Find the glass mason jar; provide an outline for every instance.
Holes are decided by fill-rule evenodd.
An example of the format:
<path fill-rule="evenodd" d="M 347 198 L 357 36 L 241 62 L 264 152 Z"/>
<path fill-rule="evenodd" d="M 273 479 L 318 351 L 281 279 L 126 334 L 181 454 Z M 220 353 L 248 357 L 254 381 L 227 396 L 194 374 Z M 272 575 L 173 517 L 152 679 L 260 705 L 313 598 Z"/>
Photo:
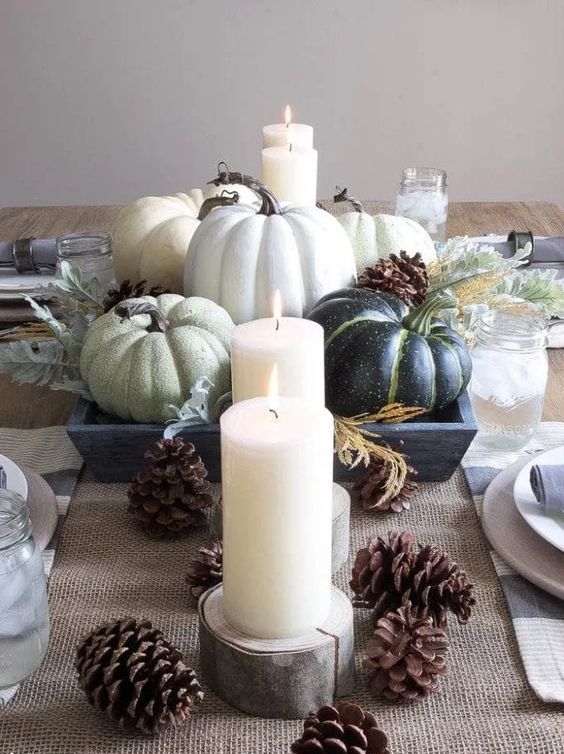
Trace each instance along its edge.
<path fill-rule="evenodd" d="M 33 539 L 32 527 L 26 502 L 19 494 L 0 488 L 0 690 L 9 688 L 17 684 L 33 672 L 41 663 L 47 651 L 49 635 L 49 620 L 46 587 L 42 556 Z"/>
<path fill-rule="evenodd" d="M 447 177 L 445 170 L 421 167 L 423 168 L 406 168 L 402 170 L 399 191 L 396 198 L 395 215 L 404 217 L 414 220 L 423 226 L 435 241 L 445 241 L 448 212 Z"/>
<path fill-rule="evenodd" d="M 479 426 L 478 439 L 483 446 L 502 449 L 518 449 L 524 447 L 535 433 L 541 419 L 548 373 L 547 342 L 547 323 L 541 318 L 512 314 L 498 310 L 489 310 L 479 320 L 474 331 L 475 341 L 472 350 L 473 371 L 469 389 L 471 401 Z"/>
<path fill-rule="evenodd" d="M 106 233 L 74 233 L 59 236 L 56 240 L 57 256 L 57 266 L 56 273 L 57 277 L 61 277 L 61 261 L 68 261 L 73 267 L 78 268 L 86 279 L 97 278 L 101 285 L 107 289 L 115 285 L 111 236 Z"/>

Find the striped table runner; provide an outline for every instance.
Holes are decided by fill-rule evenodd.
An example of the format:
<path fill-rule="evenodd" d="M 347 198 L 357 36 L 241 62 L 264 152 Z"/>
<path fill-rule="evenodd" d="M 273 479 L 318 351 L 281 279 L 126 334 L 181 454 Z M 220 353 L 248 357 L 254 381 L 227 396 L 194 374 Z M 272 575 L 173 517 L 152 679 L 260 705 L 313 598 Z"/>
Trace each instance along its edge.
<path fill-rule="evenodd" d="M 564 702 L 564 602 L 543 591 L 520 576 L 501 559 L 492 549 L 490 554 L 505 595 L 528 682 L 538 697 L 547 702 Z M 564 423 L 546 422 L 541 425 L 535 439 L 522 451 L 494 451 L 481 449 L 474 443 L 466 454 L 462 465 L 477 511 L 480 517 L 483 497 L 487 487 L 499 472 L 523 457 L 564 444 Z"/>

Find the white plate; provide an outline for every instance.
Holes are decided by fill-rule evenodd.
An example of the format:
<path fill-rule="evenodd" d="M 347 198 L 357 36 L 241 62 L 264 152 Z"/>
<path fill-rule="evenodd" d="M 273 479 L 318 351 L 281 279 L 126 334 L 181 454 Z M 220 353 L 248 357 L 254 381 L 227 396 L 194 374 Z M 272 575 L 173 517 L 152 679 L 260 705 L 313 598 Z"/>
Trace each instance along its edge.
<path fill-rule="evenodd" d="M 0 454 L 0 465 L 3 469 L 6 475 L 6 481 L 4 487 L 7 489 L 17 493 L 27 500 L 28 488 L 27 482 L 23 471 L 10 459 Z"/>
<path fill-rule="evenodd" d="M 536 500 L 530 484 L 530 470 L 533 465 L 564 465 L 564 445 L 539 454 L 526 464 L 519 473 L 514 484 L 513 493 L 516 506 L 520 514 L 531 528 L 545 540 L 560 550 L 564 552 L 564 513 L 557 513 L 550 515 L 545 514 Z"/>

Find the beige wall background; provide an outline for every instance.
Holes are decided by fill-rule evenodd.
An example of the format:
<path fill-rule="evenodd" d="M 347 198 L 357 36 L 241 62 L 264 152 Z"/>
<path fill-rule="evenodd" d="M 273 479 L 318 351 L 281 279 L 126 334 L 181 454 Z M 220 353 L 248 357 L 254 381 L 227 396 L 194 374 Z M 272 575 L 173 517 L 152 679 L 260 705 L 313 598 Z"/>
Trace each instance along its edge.
<path fill-rule="evenodd" d="M 401 166 L 428 164 L 448 170 L 450 195 L 455 200 L 550 200 L 564 203 L 564 0 L 285 0 L 276 2 L 205 0 L 0 0 L 0 205 L 126 202 L 140 195 L 184 190 L 213 177 L 217 160 L 226 159 L 234 170 L 259 172 L 261 124 L 279 121 L 286 102 L 293 106 L 297 120 L 313 124 L 319 156 L 319 195 L 330 196 L 337 182 L 361 197 L 385 199 L 394 197 Z"/>

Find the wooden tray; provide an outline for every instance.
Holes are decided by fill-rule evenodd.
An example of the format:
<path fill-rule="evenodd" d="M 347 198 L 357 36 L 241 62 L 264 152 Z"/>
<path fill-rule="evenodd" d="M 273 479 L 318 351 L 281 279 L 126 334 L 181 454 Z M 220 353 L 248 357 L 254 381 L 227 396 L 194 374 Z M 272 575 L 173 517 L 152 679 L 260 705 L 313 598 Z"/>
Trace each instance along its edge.
<path fill-rule="evenodd" d="M 401 424 L 366 424 L 366 428 L 377 433 L 395 448 L 402 444 L 402 450 L 407 453 L 413 466 L 418 470 L 418 481 L 445 481 L 451 477 L 476 434 L 477 426 L 466 392 L 458 400 L 440 413 Z M 164 428 L 160 425 L 100 423 L 100 415 L 95 404 L 80 399 L 67 426 L 67 431 L 72 441 L 97 479 L 106 482 L 129 482 L 135 474 L 144 467 L 144 454 L 162 435 Z M 207 467 L 210 481 L 220 482 L 220 441 L 219 424 L 189 427 L 178 435 L 193 443 Z M 338 482 L 352 480 L 360 471 L 349 472 L 336 458 L 334 479 Z"/>

